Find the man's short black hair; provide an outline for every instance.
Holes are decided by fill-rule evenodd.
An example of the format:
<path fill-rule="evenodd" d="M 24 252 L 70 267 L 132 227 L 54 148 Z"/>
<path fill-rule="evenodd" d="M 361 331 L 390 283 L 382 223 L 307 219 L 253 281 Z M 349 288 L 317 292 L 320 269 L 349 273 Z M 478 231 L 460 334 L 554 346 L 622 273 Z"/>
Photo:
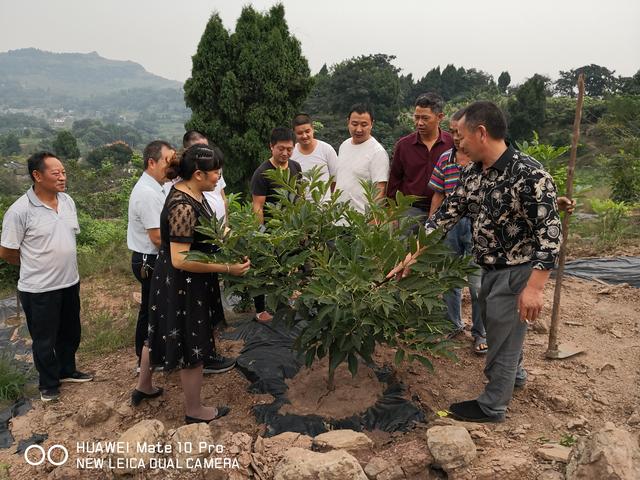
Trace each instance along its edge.
<path fill-rule="evenodd" d="M 43 172 L 45 160 L 48 158 L 58 158 L 55 154 L 48 151 L 40 151 L 30 156 L 27 161 L 29 175 L 35 184 L 35 179 L 33 175 L 33 171 Z"/>
<path fill-rule="evenodd" d="M 202 143 L 203 140 L 208 143 L 208 139 L 205 134 L 199 131 L 195 130 L 188 130 L 183 136 L 183 148 L 188 148 L 193 145 L 197 143 Z"/>
<path fill-rule="evenodd" d="M 451 116 L 450 121 L 458 121 L 463 117 L 464 113 L 464 109 L 459 109 Z"/>
<path fill-rule="evenodd" d="M 279 142 L 285 142 L 290 141 L 295 144 L 295 137 L 293 132 L 291 129 L 284 127 L 277 127 L 272 130 L 270 140 L 270 145 L 273 146 Z"/>
<path fill-rule="evenodd" d="M 441 96 L 434 92 L 426 92 L 428 93 L 423 93 L 418 96 L 415 101 L 415 107 L 428 108 L 434 113 L 442 113 L 444 108 L 445 103 Z"/>
<path fill-rule="evenodd" d="M 149 161 L 150 158 L 156 161 L 159 161 L 162 155 L 162 148 L 165 147 L 171 150 L 176 150 L 170 143 L 162 140 L 154 140 L 148 144 L 145 148 L 143 152 L 143 162 L 145 171 L 148 167 Z"/>
<path fill-rule="evenodd" d="M 374 121 L 374 114 L 373 109 L 370 105 L 363 103 L 357 103 L 352 106 L 347 117 L 348 121 L 354 112 L 361 115 L 367 113 L 369 114 L 372 122 Z"/>
<path fill-rule="evenodd" d="M 292 121 L 292 128 L 294 129 L 298 126 L 305 125 L 307 124 L 312 125 L 312 121 L 310 116 L 308 114 L 304 113 L 299 113 L 297 114 L 296 114 Z"/>
<path fill-rule="evenodd" d="M 490 137 L 497 140 L 505 139 L 507 131 L 507 122 L 504 114 L 500 108 L 492 102 L 486 101 L 477 101 L 466 107 L 463 112 L 463 115 L 467 128 L 471 130 L 476 128 L 481 125 L 485 127 Z"/>

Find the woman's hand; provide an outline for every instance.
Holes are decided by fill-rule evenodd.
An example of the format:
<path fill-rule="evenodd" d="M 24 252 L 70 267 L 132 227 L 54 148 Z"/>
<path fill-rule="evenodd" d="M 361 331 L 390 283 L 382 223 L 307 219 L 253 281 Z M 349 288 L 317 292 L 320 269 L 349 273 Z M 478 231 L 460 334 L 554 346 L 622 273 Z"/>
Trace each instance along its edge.
<path fill-rule="evenodd" d="M 226 273 L 235 276 L 242 276 L 246 274 L 250 267 L 250 261 L 248 257 L 244 257 L 245 263 L 226 264 L 228 268 Z"/>

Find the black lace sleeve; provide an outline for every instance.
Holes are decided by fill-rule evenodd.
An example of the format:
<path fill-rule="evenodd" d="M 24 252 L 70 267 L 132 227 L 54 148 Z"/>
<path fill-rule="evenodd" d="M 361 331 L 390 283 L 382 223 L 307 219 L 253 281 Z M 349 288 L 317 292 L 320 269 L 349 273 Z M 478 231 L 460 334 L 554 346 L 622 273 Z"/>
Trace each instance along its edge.
<path fill-rule="evenodd" d="M 170 207 L 168 218 L 169 230 L 169 238 L 170 242 L 189 243 L 193 243 L 195 228 L 198 222 L 198 215 L 194 207 L 188 203 L 184 202 L 178 202 Z"/>

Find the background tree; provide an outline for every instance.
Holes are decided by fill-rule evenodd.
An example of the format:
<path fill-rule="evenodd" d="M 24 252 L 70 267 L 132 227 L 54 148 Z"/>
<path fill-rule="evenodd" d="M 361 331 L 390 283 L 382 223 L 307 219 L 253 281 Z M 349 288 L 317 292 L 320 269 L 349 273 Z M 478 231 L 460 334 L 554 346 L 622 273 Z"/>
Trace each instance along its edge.
<path fill-rule="evenodd" d="M 521 85 L 515 92 L 514 96 L 510 98 L 507 108 L 509 119 L 509 135 L 511 139 L 517 141 L 533 139 L 533 132 L 541 129 L 545 121 L 545 114 L 548 78 L 540 75 L 536 74 Z"/>
<path fill-rule="evenodd" d="M 76 139 L 72 132 L 68 130 L 60 130 L 58 133 L 53 143 L 53 148 L 56 154 L 62 159 L 75 159 L 79 158 L 80 154 Z"/>
<path fill-rule="evenodd" d="M 503 71 L 500 75 L 498 79 L 498 86 L 499 90 L 501 93 L 505 93 L 507 89 L 511 82 L 511 78 L 509 73 L 507 72 L 509 71 Z"/>
<path fill-rule="evenodd" d="M 18 136 L 12 132 L 0 137 L 0 152 L 5 155 L 16 155 L 21 153 L 21 149 L 20 142 Z"/>
<path fill-rule="evenodd" d="M 125 165 L 131 161 L 133 154 L 132 150 L 125 142 L 116 142 L 112 144 L 99 147 L 93 150 L 87 155 L 86 160 L 93 168 L 101 168 L 107 161 L 115 165 Z"/>
<path fill-rule="evenodd" d="M 231 190 L 244 190 L 255 168 L 269 156 L 267 148 L 270 132 L 277 125 L 289 125 L 292 117 L 300 108 L 311 88 L 312 82 L 307 61 L 302 55 L 299 41 L 290 34 L 285 18 L 284 6 L 278 4 L 265 13 L 256 12 L 251 6 L 244 7 L 236 25 L 235 32 L 231 34 L 225 29 L 219 14 L 212 15 L 201 38 L 196 54 L 192 58 L 193 64 L 191 76 L 184 85 L 186 105 L 192 110 L 191 119 L 185 124 L 185 128 L 201 130 L 213 141 L 221 147 L 226 156 L 225 179 Z"/>
<path fill-rule="evenodd" d="M 579 74 L 583 73 L 585 77 L 585 95 L 590 96 L 601 97 L 615 92 L 617 87 L 617 81 L 614 75 L 615 72 L 604 67 L 594 64 L 589 64 L 573 70 L 559 72 L 559 78 L 555 83 L 555 90 L 562 95 L 574 97 L 577 93 L 577 79 Z"/>
<path fill-rule="evenodd" d="M 366 103 L 372 106 L 377 120 L 393 126 L 400 109 L 400 92 L 399 69 L 391 63 L 396 57 L 383 54 L 365 55 L 344 61 L 334 66 L 329 80 L 327 101 L 330 111 L 346 118 L 351 106 L 356 103 Z"/>
<path fill-rule="evenodd" d="M 640 95 L 640 69 L 631 77 L 618 77 L 618 89 L 621 94 L 632 95 Z"/>

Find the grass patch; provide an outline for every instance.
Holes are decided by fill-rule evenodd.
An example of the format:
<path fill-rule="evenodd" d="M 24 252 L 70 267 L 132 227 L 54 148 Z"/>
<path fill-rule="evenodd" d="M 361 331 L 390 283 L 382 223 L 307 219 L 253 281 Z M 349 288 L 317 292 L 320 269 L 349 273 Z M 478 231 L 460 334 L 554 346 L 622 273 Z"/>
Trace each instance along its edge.
<path fill-rule="evenodd" d="M 6 401 L 11 402 L 25 395 L 25 387 L 30 380 L 32 380 L 33 374 L 33 370 L 23 368 L 11 357 L 7 353 L 3 353 L 0 357 L 0 401 L 4 402 Z"/>
<path fill-rule="evenodd" d="M 85 313 L 83 327 L 82 340 L 79 349 L 79 353 L 91 356 L 106 354 L 131 346 L 134 344 L 137 313 L 132 311 L 128 313 L 123 321 L 114 321 L 113 316 L 109 312 L 103 311 Z"/>
<path fill-rule="evenodd" d="M 131 275 L 131 252 L 127 249 L 126 242 L 114 242 L 99 247 L 95 246 L 85 245 L 78 246 L 78 266 L 81 279 L 94 275 L 108 272 L 117 274 L 124 273 Z"/>

